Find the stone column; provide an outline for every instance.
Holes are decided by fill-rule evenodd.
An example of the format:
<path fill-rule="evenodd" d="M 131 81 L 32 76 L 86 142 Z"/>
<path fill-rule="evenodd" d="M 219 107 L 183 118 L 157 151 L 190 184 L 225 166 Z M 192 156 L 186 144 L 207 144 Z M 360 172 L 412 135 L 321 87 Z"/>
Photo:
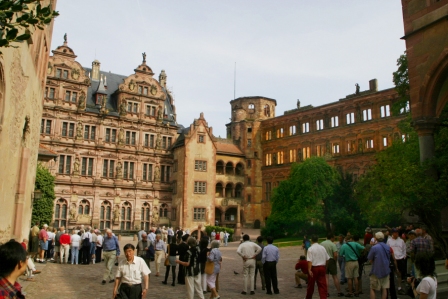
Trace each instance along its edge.
<path fill-rule="evenodd" d="M 440 121 L 436 118 L 422 118 L 413 121 L 413 125 L 416 130 L 419 137 L 420 160 L 422 163 L 427 160 L 433 158 L 435 154 L 434 131 L 435 127 Z M 432 167 L 432 168 L 428 170 L 428 174 L 432 176 L 437 177 L 437 173 L 436 169 Z"/>
<path fill-rule="evenodd" d="M 241 237 L 241 231 L 240 214 L 240 204 L 238 204 L 237 209 L 237 221 L 236 228 L 234 232 L 234 240 L 240 239 Z"/>

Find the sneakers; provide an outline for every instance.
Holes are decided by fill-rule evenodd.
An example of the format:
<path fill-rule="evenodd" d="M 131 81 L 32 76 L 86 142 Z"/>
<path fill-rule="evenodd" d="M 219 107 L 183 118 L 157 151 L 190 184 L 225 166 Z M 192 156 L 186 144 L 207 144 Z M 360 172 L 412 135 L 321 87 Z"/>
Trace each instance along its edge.
<path fill-rule="evenodd" d="M 105 285 L 106 284 L 106 280 L 102 280 L 102 285 Z"/>

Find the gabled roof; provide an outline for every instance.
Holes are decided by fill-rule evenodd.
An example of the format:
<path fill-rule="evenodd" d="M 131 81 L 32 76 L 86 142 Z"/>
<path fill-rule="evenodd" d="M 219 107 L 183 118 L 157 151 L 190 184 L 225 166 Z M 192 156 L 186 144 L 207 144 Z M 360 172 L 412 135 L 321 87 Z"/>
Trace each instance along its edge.
<path fill-rule="evenodd" d="M 217 154 L 231 155 L 244 156 L 244 153 L 239 149 L 237 145 L 233 144 L 227 143 L 216 142 L 217 152 Z"/>

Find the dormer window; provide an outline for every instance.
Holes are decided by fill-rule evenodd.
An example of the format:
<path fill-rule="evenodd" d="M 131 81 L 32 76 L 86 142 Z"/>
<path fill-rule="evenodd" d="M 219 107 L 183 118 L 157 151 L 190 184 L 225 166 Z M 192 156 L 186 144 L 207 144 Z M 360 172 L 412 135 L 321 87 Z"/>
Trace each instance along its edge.
<path fill-rule="evenodd" d="M 68 79 L 68 70 L 63 70 L 63 79 Z"/>
<path fill-rule="evenodd" d="M 148 95 L 148 87 L 144 87 L 143 92 L 144 95 Z"/>
<path fill-rule="evenodd" d="M 56 68 L 56 77 L 59 78 L 61 77 L 61 72 L 62 70 L 58 68 L 57 70 Z"/>
<path fill-rule="evenodd" d="M 138 111 L 138 105 L 137 103 L 129 102 L 128 101 L 127 110 L 127 111 L 133 113 L 137 113 Z"/>
<path fill-rule="evenodd" d="M 101 94 L 97 94 L 96 97 L 96 103 L 97 105 L 101 105 L 102 103 L 103 97 L 105 97 L 105 95 Z"/>
<path fill-rule="evenodd" d="M 141 94 L 142 94 L 142 86 L 139 85 L 138 88 L 138 93 Z"/>

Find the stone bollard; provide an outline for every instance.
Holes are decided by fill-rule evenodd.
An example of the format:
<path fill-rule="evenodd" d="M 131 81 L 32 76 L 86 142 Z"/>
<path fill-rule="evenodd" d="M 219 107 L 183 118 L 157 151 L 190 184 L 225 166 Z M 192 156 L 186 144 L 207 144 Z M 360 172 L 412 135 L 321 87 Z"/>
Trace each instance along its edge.
<path fill-rule="evenodd" d="M 133 237 L 133 241 L 137 241 L 137 235 L 134 234 Z"/>
<path fill-rule="evenodd" d="M 118 235 L 118 240 L 121 241 L 121 234 Z"/>

